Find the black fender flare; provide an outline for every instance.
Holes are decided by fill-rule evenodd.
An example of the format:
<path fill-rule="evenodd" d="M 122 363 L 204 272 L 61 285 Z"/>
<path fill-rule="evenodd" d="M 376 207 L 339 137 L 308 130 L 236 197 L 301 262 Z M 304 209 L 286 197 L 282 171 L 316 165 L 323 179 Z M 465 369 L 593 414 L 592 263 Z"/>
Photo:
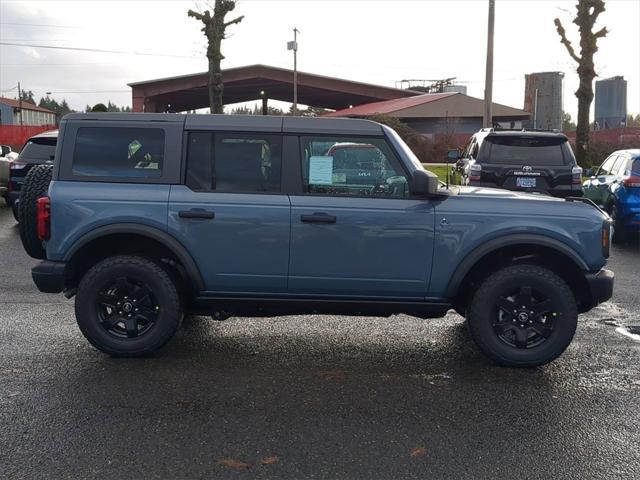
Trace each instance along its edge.
<path fill-rule="evenodd" d="M 63 261 L 69 262 L 80 249 L 89 243 L 102 237 L 115 234 L 133 234 L 147 237 L 162 244 L 171 251 L 184 267 L 190 280 L 197 291 L 201 291 L 205 290 L 205 286 L 203 278 L 197 265 L 193 258 L 184 246 L 174 237 L 158 228 L 143 224 L 123 223 L 118 223 L 99 227 L 94 229 L 77 239 L 65 255 Z"/>
<path fill-rule="evenodd" d="M 459 288 L 466 275 L 470 272 L 474 265 L 486 255 L 501 248 L 513 245 L 532 245 L 541 246 L 553 249 L 564 255 L 574 262 L 582 271 L 589 271 L 589 267 L 576 251 L 567 245 L 558 240 L 541 235 L 533 234 L 513 234 L 495 238 L 484 243 L 470 252 L 465 257 L 458 265 L 448 284 L 446 292 L 447 298 L 455 298 Z"/>

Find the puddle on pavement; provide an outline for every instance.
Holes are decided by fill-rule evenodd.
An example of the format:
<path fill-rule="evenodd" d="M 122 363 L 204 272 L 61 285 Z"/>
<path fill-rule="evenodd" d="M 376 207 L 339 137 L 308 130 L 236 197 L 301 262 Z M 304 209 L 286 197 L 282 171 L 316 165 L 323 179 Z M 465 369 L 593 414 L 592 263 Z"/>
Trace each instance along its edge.
<path fill-rule="evenodd" d="M 599 321 L 608 326 L 615 327 L 615 331 L 620 334 L 635 341 L 640 343 L 640 325 L 626 325 L 622 322 L 614 318 L 604 318 Z"/>
<path fill-rule="evenodd" d="M 640 326 L 636 325 L 637 326 L 628 326 L 620 327 L 616 328 L 616 332 L 629 338 L 635 341 L 640 343 Z"/>

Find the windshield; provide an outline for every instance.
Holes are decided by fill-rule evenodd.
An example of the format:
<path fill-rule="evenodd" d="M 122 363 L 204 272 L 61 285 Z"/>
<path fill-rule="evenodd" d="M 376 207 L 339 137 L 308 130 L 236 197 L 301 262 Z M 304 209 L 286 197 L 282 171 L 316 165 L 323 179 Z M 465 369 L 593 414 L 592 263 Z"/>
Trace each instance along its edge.
<path fill-rule="evenodd" d="M 499 164 L 536 165 L 565 165 L 565 160 L 563 154 L 563 144 L 568 141 L 564 138 L 533 137 L 497 136 L 492 137 L 490 136 L 486 138 L 487 145 L 491 149 L 487 152 L 487 156 L 483 158 L 483 162 Z"/>
<path fill-rule="evenodd" d="M 32 138 L 26 143 L 19 155 L 18 159 L 26 161 L 29 160 L 38 160 L 45 161 L 54 160 L 57 138 L 44 137 L 42 138 Z"/>

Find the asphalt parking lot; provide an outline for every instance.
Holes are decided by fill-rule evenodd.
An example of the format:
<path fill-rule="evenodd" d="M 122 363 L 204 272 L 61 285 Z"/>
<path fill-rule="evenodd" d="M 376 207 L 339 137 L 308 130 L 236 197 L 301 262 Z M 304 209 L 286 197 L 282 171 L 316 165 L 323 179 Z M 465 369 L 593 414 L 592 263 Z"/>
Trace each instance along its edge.
<path fill-rule="evenodd" d="M 388 319 L 317 316 L 217 321 L 191 317 L 170 345 L 155 357 L 144 359 L 113 359 L 93 349 L 80 334 L 73 316 L 73 302 L 58 295 L 38 294 L 30 278 L 31 259 L 23 252 L 10 210 L 0 206 L 0 478 L 191 478 L 325 478 L 329 479 L 474 478 L 508 479 L 587 478 L 640 478 L 640 342 L 623 334 L 625 325 L 640 325 L 640 250 L 637 244 L 614 248 L 610 266 L 618 275 L 614 300 L 581 317 L 576 338 L 566 353 L 552 365 L 530 370 L 500 368 L 489 364 L 472 345 L 461 318 L 453 314 L 442 320 L 425 321 L 402 315 Z"/>

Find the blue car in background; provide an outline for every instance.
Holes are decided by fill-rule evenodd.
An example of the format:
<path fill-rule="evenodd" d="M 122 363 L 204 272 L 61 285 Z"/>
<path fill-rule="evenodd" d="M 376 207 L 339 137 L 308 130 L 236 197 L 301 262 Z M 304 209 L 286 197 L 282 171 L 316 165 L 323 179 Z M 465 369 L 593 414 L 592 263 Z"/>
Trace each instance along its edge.
<path fill-rule="evenodd" d="M 601 166 L 594 170 L 590 169 L 585 173 L 592 178 L 583 183 L 584 196 L 592 200 L 599 205 L 603 206 L 612 218 L 615 224 L 614 229 L 614 241 L 624 241 L 630 232 L 640 232 L 640 149 L 632 149 L 630 150 L 620 150 L 613 153 L 605 160 Z"/>

